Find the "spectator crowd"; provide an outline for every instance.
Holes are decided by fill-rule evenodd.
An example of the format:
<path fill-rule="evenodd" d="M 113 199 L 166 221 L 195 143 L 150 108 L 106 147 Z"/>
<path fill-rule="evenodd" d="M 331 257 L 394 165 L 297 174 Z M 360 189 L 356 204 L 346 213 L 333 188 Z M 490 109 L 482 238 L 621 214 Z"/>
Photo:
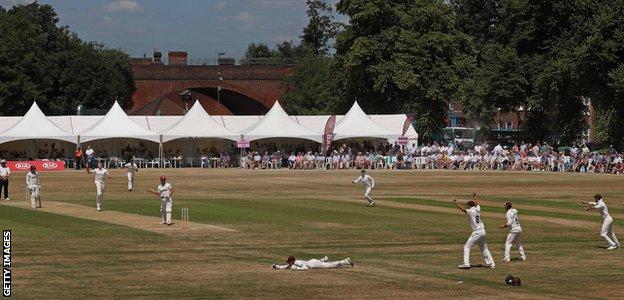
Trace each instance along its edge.
<path fill-rule="evenodd" d="M 453 144 L 428 143 L 417 148 L 415 144 L 401 146 L 397 144 L 383 143 L 375 144 L 369 141 L 336 144 L 326 156 L 317 144 L 278 145 L 271 142 L 257 144 L 250 152 L 234 148 L 219 152 L 214 147 L 196 151 L 200 157 L 183 159 L 180 150 L 164 149 L 165 160 L 177 159 L 185 165 L 217 168 L 238 167 L 249 169 L 278 169 L 282 168 L 307 170 L 368 169 L 409 169 L 480 170 L 601 173 L 624 174 L 623 156 L 612 147 L 598 151 L 591 151 L 586 144 L 554 148 L 547 143 L 521 143 L 505 146 L 498 144 L 479 143 L 469 147 L 459 147 Z M 77 169 L 82 165 L 92 165 L 94 160 L 106 159 L 112 168 L 124 159 L 129 160 L 139 157 L 155 161 L 156 157 L 141 143 L 136 147 L 126 146 L 120 149 L 121 158 L 109 157 L 104 149 L 95 151 L 89 146 L 85 149 L 77 148 L 72 155 Z M 65 154 L 65 149 L 58 149 L 53 142 L 51 145 L 45 144 L 38 152 L 38 159 L 62 160 Z M 0 157 L 18 159 L 26 157 L 24 152 L 16 152 L 0 151 Z M 190 160 L 195 160 L 197 164 L 185 164 Z"/>

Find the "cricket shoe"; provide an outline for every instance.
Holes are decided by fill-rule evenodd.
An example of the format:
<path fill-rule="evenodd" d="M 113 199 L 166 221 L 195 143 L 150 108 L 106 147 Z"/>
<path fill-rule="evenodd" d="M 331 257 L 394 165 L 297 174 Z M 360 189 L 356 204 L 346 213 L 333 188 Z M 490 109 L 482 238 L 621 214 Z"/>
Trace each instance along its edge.
<path fill-rule="evenodd" d="M 526 261 L 526 256 L 521 256 L 520 259 L 522 261 Z"/>
<path fill-rule="evenodd" d="M 351 267 L 354 267 L 354 264 L 351 259 L 352 258 L 348 258 L 346 259 L 348 263 L 349 263 Z"/>
<path fill-rule="evenodd" d="M 97 211 L 102 211 L 102 209 L 101 205 L 98 204 L 97 207 Z"/>
<path fill-rule="evenodd" d="M 510 262 L 510 259 L 506 258 L 504 258 L 500 260 L 502 261 L 500 262 Z"/>
<path fill-rule="evenodd" d="M 375 205 L 375 201 L 371 201 L 369 205 L 369 207 L 373 207 Z"/>
<path fill-rule="evenodd" d="M 614 246 L 610 246 L 606 249 L 609 250 L 614 250 L 618 248 L 618 246 L 616 245 L 612 245 Z"/>
<path fill-rule="evenodd" d="M 486 268 L 494 269 L 496 267 L 494 263 L 486 265 Z"/>
<path fill-rule="evenodd" d="M 6 201 L 7 201 L 11 200 L 8 198 L 3 199 Z"/>
<path fill-rule="evenodd" d="M 328 260 L 328 256 L 323 257 L 320 261 L 325 262 L 329 261 Z"/>
<path fill-rule="evenodd" d="M 459 265 L 458 268 L 463 269 L 469 269 L 471 267 L 470 264 L 467 264 L 463 263 Z"/>

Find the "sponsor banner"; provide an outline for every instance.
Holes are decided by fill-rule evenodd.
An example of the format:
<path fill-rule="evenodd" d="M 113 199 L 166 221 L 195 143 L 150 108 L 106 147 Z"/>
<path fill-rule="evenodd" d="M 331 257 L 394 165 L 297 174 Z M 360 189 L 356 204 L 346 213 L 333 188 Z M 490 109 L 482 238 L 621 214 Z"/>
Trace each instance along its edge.
<path fill-rule="evenodd" d="M 399 136 L 398 138 L 397 136 L 397 144 L 402 146 L 407 145 L 408 145 L 409 140 L 408 137 L 403 136 Z"/>
<path fill-rule="evenodd" d="M 237 147 L 240 148 L 250 148 L 250 141 L 247 139 L 239 139 L 241 140 L 237 140 Z"/>
<path fill-rule="evenodd" d="M 334 115 L 330 116 L 326 124 L 323 136 L 323 142 L 324 152 L 327 156 L 329 150 L 330 150 L 334 137 L 334 129 L 336 121 L 336 117 L 337 116 Z"/>
<path fill-rule="evenodd" d="M 407 114 L 406 120 L 404 122 L 402 135 L 405 135 L 409 129 L 409 128 L 411 124 L 414 120 L 414 115 L 412 114 L 408 115 Z"/>
<path fill-rule="evenodd" d="M 44 171 L 61 171 L 65 169 L 64 161 L 7 161 L 7 166 L 10 170 L 14 172 L 25 171 L 29 171 L 31 166 L 34 165 L 39 172 Z"/>

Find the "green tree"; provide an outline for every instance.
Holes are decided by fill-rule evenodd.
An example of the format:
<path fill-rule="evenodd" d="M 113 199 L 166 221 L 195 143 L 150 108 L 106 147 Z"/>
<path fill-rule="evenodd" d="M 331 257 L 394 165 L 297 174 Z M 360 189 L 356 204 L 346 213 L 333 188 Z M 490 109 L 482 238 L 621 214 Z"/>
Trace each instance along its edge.
<path fill-rule="evenodd" d="M 292 73 L 287 80 L 287 85 L 289 89 L 285 95 L 280 99 L 287 112 L 294 114 L 334 114 L 336 110 L 335 86 L 332 74 L 330 70 L 331 62 L 331 58 L 320 56 L 309 56 L 299 61 Z"/>
<path fill-rule="evenodd" d="M 0 9 L 0 103 L 4 108 L 2 114 L 19 115 L 24 113 L 33 101 L 37 101 L 47 114 L 57 114 L 72 113 L 79 104 L 98 108 L 109 107 L 117 99 L 123 106 L 129 107 L 133 88 L 130 61 L 129 57 L 120 51 L 108 49 L 96 44 L 86 43 L 81 40 L 66 27 L 59 27 L 57 15 L 50 5 L 41 5 L 36 2 L 28 5 L 16 6 L 8 10 Z"/>
<path fill-rule="evenodd" d="M 269 58 L 273 56 L 274 56 L 274 52 L 270 49 L 266 43 L 252 43 L 250 44 L 249 44 L 244 56 L 245 59 L 260 58 Z"/>
<path fill-rule="evenodd" d="M 333 21 L 333 9 L 329 4 L 322 0 L 305 0 L 308 7 L 307 14 L 309 21 L 308 25 L 303 30 L 301 45 L 304 49 L 314 55 L 328 55 L 330 47 L 329 43 L 330 39 L 334 38 L 338 28 L 338 24 Z"/>
<path fill-rule="evenodd" d="M 341 0 L 337 6 L 339 12 L 350 17 L 350 23 L 337 35 L 335 63 L 333 69 L 339 81 L 339 90 L 342 101 L 342 107 L 347 107 L 357 99 L 369 112 L 378 113 L 414 112 L 416 116 L 417 129 L 423 138 L 430 139 L 443 127 L 446 116 L 447 102 L 452 100 L 459 89 L 462 81 L 474 67 L 474 58 L 471 40 L 469 36 L 459 31 L 456 25 L 452 8 L 445 1 L 423 0 L 414 1 L 402 0 L 383 1 L 369 0 Z"/>

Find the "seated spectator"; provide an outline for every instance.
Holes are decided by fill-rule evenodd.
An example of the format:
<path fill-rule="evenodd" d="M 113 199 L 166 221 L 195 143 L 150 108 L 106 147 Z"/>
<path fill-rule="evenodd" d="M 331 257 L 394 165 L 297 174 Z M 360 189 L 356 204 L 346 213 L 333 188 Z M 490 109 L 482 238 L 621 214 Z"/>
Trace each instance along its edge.
<path fill-rule="evenodd" d="M 289 157 L 288 158 L 288 167 L 290 170 L 295 169 L 296 159 L 296 157 L 294 153 L 291 153 Z"/>

